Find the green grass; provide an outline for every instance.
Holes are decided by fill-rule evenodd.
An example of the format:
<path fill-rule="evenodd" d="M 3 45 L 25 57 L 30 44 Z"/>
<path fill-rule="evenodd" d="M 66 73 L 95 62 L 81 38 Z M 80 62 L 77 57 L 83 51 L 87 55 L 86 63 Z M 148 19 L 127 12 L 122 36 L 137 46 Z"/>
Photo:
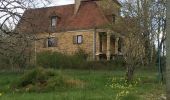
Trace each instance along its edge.
<path fill-rule="evenodd" d="M 81 88 L 70 88 L 68 89 L 66 88 L 62 90 L 58 90 L 50 92 L 41 93 L 33 92 L 27 93 L 29 92 L 15 92 L 11 91 L 9 87 L 12 82 L 14 81 L 23 74 L 22 73 L 18 74 L 14 73 L 0 73 L 0 93 L 2 93 L 1 97 L 0 95 L 0 100 L 115 100 L 116 94 L 117 94 L 119 90 L 112 89 L 111 87 L 105 85 L 110 82 L 109 79 L 114 77 L 119 78 L 119 77 L 123 77 L 125 71 L 118 70 L 114 71 L 104 71 L 98 70 L 100 71 L 86 70 L 64 70 L 60 73 L 73 77 L 72 78 L 78 79 L 84 82 L 85 83 L 85 87 Z M 157 98 L 161 96 L 160 95 L 165 93 L 165 86 L 160 84 L 156 81 L 157 75 L 157 73 L 153 71 L 137 71 L 135 77 L 141 77 L 142 81 L 142 83 L 136 86 L 135 89 L 138 92 L 133 91 L 128 95 L 122 98 L 122 100 L 157 100 Z"/>

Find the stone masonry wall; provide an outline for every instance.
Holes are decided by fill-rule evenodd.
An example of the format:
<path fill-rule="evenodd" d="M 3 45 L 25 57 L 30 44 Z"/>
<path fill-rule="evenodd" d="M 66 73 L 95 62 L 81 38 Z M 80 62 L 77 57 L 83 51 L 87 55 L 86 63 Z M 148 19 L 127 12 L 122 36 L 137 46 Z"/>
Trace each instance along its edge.
<path fill-rule="evenodd" d="M 55 37 L 57 41 L 57 43 L 56 47 L 49 47 L 45 46 L 47 42 L 47 39 L 49 36 L 49 33 L 45 33 L 37 34 L 37 36 L 39 40 L 36 41 L 36 51 L 38 52 L 47 51 L 51 51 L 55 52 L 53 51 L 69 54 L 73 54 L 79 50 L 80 49 L 82 49 L 91 56 L 93 55 L 93 39 L 94 31 L 88 30 L 90 31 L 78 31 L 68 32 L 54 33 L 50 35 L 50 37 Z M 73 36 L 77 36 L 75 35 L 82 35 L 83 37 L 83 43 L 81 44 L 74 44 L 73 41 Z M 96 42 L 99 42 L 98 41 L 98 35 L 96 35 Z M 98 47 L 98 45 L 95 46 Z M 97 43 L 95 43 L 97 44 L 99 43 Z"/>

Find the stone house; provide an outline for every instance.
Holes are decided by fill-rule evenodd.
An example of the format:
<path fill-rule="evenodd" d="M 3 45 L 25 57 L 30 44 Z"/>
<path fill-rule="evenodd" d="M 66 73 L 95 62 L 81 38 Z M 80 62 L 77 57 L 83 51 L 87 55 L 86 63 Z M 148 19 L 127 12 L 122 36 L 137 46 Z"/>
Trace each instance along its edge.
<path fill-rule="evenodd" d="M 120 35 L 113 31 L 109 30 L 109 29 L 105 27 L 110 24 L 114 24 L 116 21 L 116 19 L 119 15 L 121 6 L 119 2 L 116 0 L 108 0 L 105 6 L 102 0 L 75 0 L 75 4 L 66 5 L 50 7 L 31 9 L 26 10 L 23 15 L 23 16 L 18 25 L 17 28 L 20 32 L 31 34 L 31 33 L 36 35 L 36 39 L 34 43 L 34 47 L 35 52 L 40 52 L 49 50 L 68 54 L 73 54 L 79 50 L 80 49 L 84 50 L 85 52 L 89 54 L 89 59 L 97 60 L 101 59 L 105 59 L 109 60 L 114 58 L 115 55 L 118 55 L 122 53 L 121 46 L 121 35 Z"/>

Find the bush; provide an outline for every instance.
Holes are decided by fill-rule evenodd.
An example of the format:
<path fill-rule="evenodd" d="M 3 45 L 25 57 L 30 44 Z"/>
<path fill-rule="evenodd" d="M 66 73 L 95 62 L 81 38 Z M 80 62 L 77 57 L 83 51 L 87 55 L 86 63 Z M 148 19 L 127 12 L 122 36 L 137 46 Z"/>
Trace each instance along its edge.
<path fill-rule="evenodd" d="M 88 55 L 88 54 L 83 51 L 84 50 L 79 50 L 79 52 L 77 52 L 73 55 L 69 55 L 63 54 L 56 52 L 42 52 L 38 54 L 37 59 L 37 63 L 40 67 L 41 66 L 48 68 L 55 68 L 60 69 L 58 68 L 65 69 L 96 69 L 94 70 L 99 69 L 104 69 L 108 70 L 112 69 L 116 70 L 114 69 L 124 69 L 124 65 L 125 65 L 124 61 L 121 56 L 114 59 L 116 60 L 112 61 L 108 61 L 104 60 L 100 61 L 88 61 L 86 60 Z"/>
<path fill-rule="evenodd" d="M 32 91 L 39 92 L 44 92 L 54 90 L 60 90 L 58 89 L 62 90 L 64 88 L 75 87 L 79 87 L 79 85 L 77 84 L 73 84 L 67 83 L 71 80 L 73 80 L 71 77 L 67 77 L 63 75 L 56 73 L 54 71 L 47 69 L 40 68 L 36 68 L 36 69 L 30 71 L 24 74 L 24 75 L 11 85 L 11 88 L 15 90 L 16 91 L 24 91 L 28 92 Z M 80 80 L 75 80 L 75 78 L 74 81 L 78 81 Z"/>
<path fill-rule="evenodd" d="M 69 55 L 63 54 L 56 52 L 42 52 L 38 54 L 37 59 L 37 64 L 44 67 L 57 68 L 75 68 L 82 67 L 80 66 L 86 62 L 86 60 L 79 55 L 71 55 L 73 56 Z"/>
<path fill-rule="evenodd" d="M 114 65 L 119 66 L 125 66 L 125 61 L 123 56 L 117 55 L 116 54 L 114 61 L 113 60 L 114 64 Z"/>
<path fill-rule="evenodd" d="M 84 50 L 80 48 L 77 52 L 75 52 L 74 56 L 79 58 L 83 60 L 87 60 L 88 56 L 88 55 Z"/>
<path fill-rule="evenodd" d="M 9 63 L 9 59 L 8 61 L 7 57 L 5 57 L 1 55 L 0 56 L 0 68 L 3 69 L 4 69 L 8 66 L 10 66 Z M 9 70 L 9 67 L 8 68 Z"/>
<path fill-rule="evenodd" d="M 53 71 L 49 70 L 43 70 L 45 69 L 38 67 L 40 68 L 33 69 L 33 70 L 28 72 L 23 75 L 23 78 L 22 76 L 18 84 L 18 87 L 24 87 L 30 84 L 34 84 L 38 83 L 38 82 L 42 84 L 45 83 L 48 78 L 54 76 L 55 74 Z"/>

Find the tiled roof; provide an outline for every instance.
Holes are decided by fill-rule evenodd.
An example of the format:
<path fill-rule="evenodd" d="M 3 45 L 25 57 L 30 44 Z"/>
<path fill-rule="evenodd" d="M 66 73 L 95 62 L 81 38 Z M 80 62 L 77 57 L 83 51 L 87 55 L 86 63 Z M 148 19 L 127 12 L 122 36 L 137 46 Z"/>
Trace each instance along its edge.
<path fill-rule="evenodd" d="M 74 11 L 74 4 L 66 5 L 62 6 L 58 6 L 42 8 L 32 9 L 26 10 L 24 14 L 17 27 L 21 32 L 32 32 L 36 33 L 51 32 L 51 26 L 50 28 L 51 18 L 53 16 L 57 16 L 58 20 L 57 21 L 57 26 L 52 31 L 58 32 L 59 31 L 80 30 L 78 29 L 91 29 L 96 27 L 100 27 L 104 25 L 109 23 L 109 22 L 98 5 L 93 1 L 88 1 L 90 2 L 82 2 L 82 3 L 77 14 L 75 16 Z"/>

